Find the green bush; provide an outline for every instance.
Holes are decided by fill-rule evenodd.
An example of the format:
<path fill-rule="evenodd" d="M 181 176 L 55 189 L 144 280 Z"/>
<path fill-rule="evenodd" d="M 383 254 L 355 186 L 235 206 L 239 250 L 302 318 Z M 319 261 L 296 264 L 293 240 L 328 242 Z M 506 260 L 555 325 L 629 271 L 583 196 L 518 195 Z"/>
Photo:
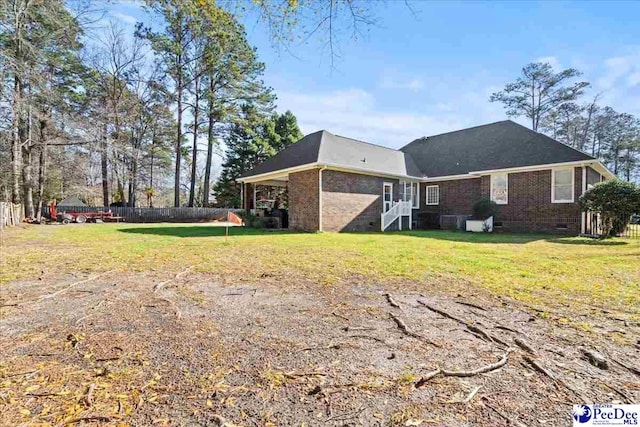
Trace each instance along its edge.
<path fill-rule="evenodd" d="M 255 228 L 265 228 L 265 217 L 259 217 L 249 212 L 245 211 L 241 211 L 237 213 L 244 221 L 246 227 Z"/>
<path fill-rule="evenodd" d="M 482 197 L 476 201 L 473 207 L 473 217 L 476 219 L 480 219 L 484 220 L 492 216 L 496 217 L 498 213 L 499 209 L 498 205 L 495 202 L 491 201 L 489 197 Z"/>
<path fill-rule="evenodd" d="M 623 232 L 629 223 L 632 215 L 640 212 L 640 187 L 635 184 L 617 179 L 612 179 L 597 184 L 587 191 L 580 197 L 579 202 L 581 208 L 586 211 L 600 214 L 600 220 L 604 236 L 613 236 Z"/>

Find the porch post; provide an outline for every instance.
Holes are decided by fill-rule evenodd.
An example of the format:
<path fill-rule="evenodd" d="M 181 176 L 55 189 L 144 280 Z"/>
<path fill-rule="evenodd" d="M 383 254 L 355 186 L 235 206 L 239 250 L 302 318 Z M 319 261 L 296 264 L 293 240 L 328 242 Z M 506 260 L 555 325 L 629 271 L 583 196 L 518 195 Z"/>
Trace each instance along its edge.
<path fill-rule="evenodd" d="M 257 197 L 257 184 L 254 183 L 253 188 L 253 208 L 254 210 L 257 209 L 257 203 L 256 205 Z"/>
<path fill-rule="evenodd" d="M 584 195 L 587 189 L 587 171 L 586 166 L 582 166 L 582 181 L 581 186 L 582 188 L 581 195 Z M 587 212 L 585 211 L 581 211 L 581 232 L 582 234 L 586 234 L 586 226 Z"/>

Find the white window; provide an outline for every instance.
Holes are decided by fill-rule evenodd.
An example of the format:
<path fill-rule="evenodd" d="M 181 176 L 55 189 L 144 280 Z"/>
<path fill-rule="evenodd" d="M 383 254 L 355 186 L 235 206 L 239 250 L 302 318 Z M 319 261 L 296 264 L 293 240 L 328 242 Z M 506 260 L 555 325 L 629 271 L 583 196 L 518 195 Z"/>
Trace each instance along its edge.
<path fill-rule="evenodd" d="M 393 203 L 393 184 L 389 182 L 384 182 L 383 185 L 383 211 L 386 212 L 392 207 Z"/>
<path fill-rule="evenodd" d="M 418 209 L 419 205 L 419 183 L 412 182 L 400 181 L 400 186 L 401 200 L 406 201 L 412 201 L 412 208 Z"/>
<path fill-rule="evenodd" d="M 412 208 L 417 209 L 419 208 L 419 183 L 413 182 L 415 183 L 411 183 L 412 204 Z"/>
<path fill-rule="evenodd" d="M 491 200 L 498 204 L 508 204 L 508 174 L 499 174 L 491 175 L 491 182 L 490 187 Z"/>
<path fill-rule="evenodd" d="M 552 170 L 552 174 L 551 197 L 552 203 L 574 203 L 574 171 L 572 167 L 567 169 L 556 169 Z"/>
<path fill-rule="evenodd" d="M 438 205 L 439 203 L 439 187 L 440 186 L 436 185 L 425 186 L 426 190 L 425 192 L 426 194 L 426 205 Z"/>

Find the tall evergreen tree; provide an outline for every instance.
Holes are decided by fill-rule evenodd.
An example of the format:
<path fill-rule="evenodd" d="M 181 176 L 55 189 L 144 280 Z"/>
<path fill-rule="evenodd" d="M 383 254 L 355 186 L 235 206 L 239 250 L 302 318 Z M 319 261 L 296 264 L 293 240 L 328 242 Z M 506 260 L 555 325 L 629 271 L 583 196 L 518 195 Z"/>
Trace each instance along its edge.
<path fill-rule="evenodd" d="M 573 69 L 566 69 L 556 74 L 549 63 L 531 63 L 522 68 L 522 75 L 514 82 L 506 84 L 504 90 L 491 94 L 490 102 L 499 102 L 503 104 L 508 115 L 513 117 L 524 116 L 531 120 L 531 127 L 535 132 L 548 116 L 564 104 L 575 100 L 584 93 L 584 89 L 590 85 L 586 82 L 577 82 L 569 85 L 568 81 L 581 75 L 580 71 Z"/>
<path fill-rule="evenodd" d="M 149 40 L 152 48 L 158 58 L 159 64 L 172 83 L 172 95 L 177 108 L 177 122 L 175 143 L 174 206 L 180 207 L 181 175 L 184 135 L 183 127 L 184 97 L 190 83 L 186 71 L 194 58 L 190 56 L 192 45 L 195 39 L 190 22 L 193 18 L 188 3 L 177 0 L 147 0 L 146 3 L 149 9 L 164 20 L 165 26 L 162 31 L 156 32 L 149 27 L 144 27 L 140 23 L 136 32 L 137 36 Z"/>
<path fill-rule="evenodd" d="M 240 207 L 241 201 L 240 185 L 235 181 L 238 177 L 260 163 L 303 137 L 295 117 L 289 110 L 281 115 L 276 114 L 266 117 L 260 115 L 253 105 L 244 105 L 242 111 L 241 118 L 234 123 L 228 137 L 225 138 L 226 152 L 226 158 L 221 175 L 214 188 L 214 192 L 219 206 L 230 207 Z"/>
<path fill-rule="evenodd" d="M 37 123 L 42 115 L 47 116 L 52 113 L 47 109 L 41 110 L 36 100 L 38 94 L 55 91 L 59 88 L 52 83 L 53 76 L 59 77 L 64 66 L 64 61 L 76 55 L 80 46 L 79 40 L 81 29 L 77 21 L 66 8 L 62 0 L 53 0 L 45 2 L 35 2 L 27 0 L 1 0 L 0 5 L 0 53 L 12 81 L 12 93 L 11 97 L 12 123 L 12 199 L 14 203 L 23 202 L 26 216 L 31 217 L 35 216 L 33 193 L 33 174 L 34 150 L 38 144 L 38 135 L 45 138 L 47 133 L 38 134 Z"/>

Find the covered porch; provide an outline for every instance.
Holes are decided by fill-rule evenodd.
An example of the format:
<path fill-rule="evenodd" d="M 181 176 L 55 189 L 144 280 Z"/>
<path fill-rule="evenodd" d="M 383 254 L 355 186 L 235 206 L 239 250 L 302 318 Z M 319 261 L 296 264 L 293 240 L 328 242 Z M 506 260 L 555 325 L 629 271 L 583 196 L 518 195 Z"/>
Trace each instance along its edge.
<path fill-rule="evenodd" d="M 276 229 L 288 229 L 289 225 L 289 212 L 288 187 L 288 176 L 277 179 L 267 179 L 248 182 L 243 182 L 241 187 L 242 205 L 246 213 L 250 214 L 262 219 L 265 228 Z"/>

